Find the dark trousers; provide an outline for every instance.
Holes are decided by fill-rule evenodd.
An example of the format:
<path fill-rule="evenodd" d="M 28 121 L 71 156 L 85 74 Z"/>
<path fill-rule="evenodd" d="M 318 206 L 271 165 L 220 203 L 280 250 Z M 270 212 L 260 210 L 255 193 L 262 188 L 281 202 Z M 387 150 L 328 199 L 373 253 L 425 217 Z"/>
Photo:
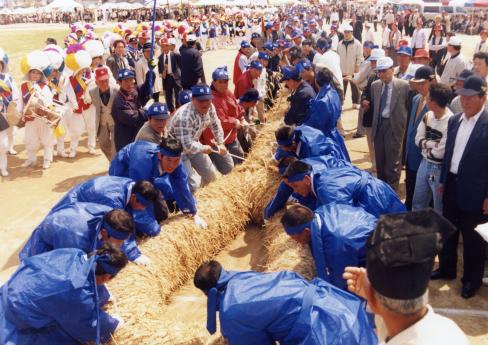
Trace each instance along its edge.
<path fill-rule="evenodd" d="M 355 83 L 347 81 L 346 79 L 343 80 L 344 96 L 344 100 L 345 98 L 347 89 L 347 85 L 350 84 L 351 88 L 352 96 L 352 103 L 355 104 L 359 104 L 360 95 L 358 87 Z"/>
<path fill-rule="evenodd" d="M 173 112 L 175 109 L 175 103 L 177 108 L 180 106 L 178 101 L 178 97 L 179 93 L 181 90 L 181 86 L 178 85 L 178 84 L 172 75 L 168 75 L 163 80 L 163 87 L 165 95 L 166 103 L 170 112 Z"/>
<path fill-rule="evenodd" d="M 457 199 L 457 176 L 453 174 L 449 173 L 444 188 L 443 205 L 443 215 L 457 227 L 457 231 L 447 240 L 439 254 L 439 269 L 444 276 L 456 277 L 457 261 L 457 252 L 459 233 L 463 235 L 463 272 L 462 283 L 470 283 L 475 287 L 481 286 L 484 272 L 485 258 L 485 243 L 482 237 L 473 229 L 478 225 L 488 221 L 488 216 L 483 215 L 482 212 L 471 212 L 460 209 Z"/>
<path fill-rule="evenodd" d="M 415 189 L 417 171 L 409 170 L 411 169 L 406 168 L 405 186 L 406 188 L 406 195 L 405 206 L 409 212 L 412 208 L 412 202 Z"/>

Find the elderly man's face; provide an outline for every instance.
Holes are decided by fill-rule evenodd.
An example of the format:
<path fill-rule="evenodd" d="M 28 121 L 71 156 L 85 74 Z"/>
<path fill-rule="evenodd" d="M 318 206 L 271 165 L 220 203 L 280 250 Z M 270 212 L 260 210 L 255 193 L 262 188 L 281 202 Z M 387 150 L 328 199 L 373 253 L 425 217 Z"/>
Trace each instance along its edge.
<path fill-rule="evenodd" d="M 378 76 L 382 82 L 387 83 L 389 83 L 393 78 L 393 70 L 392 68 L 388 68 L 390 69 L 382 70 L 377 72 Z"/>
<path fill-rule="evenodd" d="M 126 52 L 125 51 L 125 47 L 124 43 L 120 42 L 116 44 L 115 50 L 115 54 L 117 54 L 119 56 L 124 56 Z"/>
<path fill-rule="evenodd" d="M 193 97 L 192 100 L 192 102 L 196 109 L 198 113 L 202 114 L 203 115 L 207 113 L 210 110 L 211 106 L 211 100 L 200 100 L 195 97 Z"/>
<path fill-rule="evenodd" d="M 484 107 L 487 98 L 486 95 L 481 97 L 478 95 L 470 96 L 466 96 L 460 95 L 461 106 L 463 110 L 463 111 L 467 117 L 470 117 L 476 115 Z"/>
<path fill-rule="evenodd" d="M 106 79 L 96 80 L 95 82 L 98 87 L 99 87 L 100 91 L 104 92 L 108 90 L 109 88 L 109 80 L 107 77 Z"/>
<path fill-rule="evenodd" d="M 409 55 L 401 54 L 397 54 L 397 61 L 400 66 L 405 67 L 409 65 L 411 59 Z"/>
<path fill-rule="evenodd" d="M 485 78 L 488 74 L 488 66 L 485 59 L 477 58 L 475 58 L 473 62 L 473 69 L 474 73 L 482 78 Z"/>

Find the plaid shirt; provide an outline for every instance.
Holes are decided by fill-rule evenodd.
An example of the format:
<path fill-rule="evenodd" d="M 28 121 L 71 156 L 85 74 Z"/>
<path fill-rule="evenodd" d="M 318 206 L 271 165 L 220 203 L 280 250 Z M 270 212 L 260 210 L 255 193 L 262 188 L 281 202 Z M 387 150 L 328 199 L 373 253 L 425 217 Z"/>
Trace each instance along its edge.
<path fill-rule="evenodd" d="M 191 101 L 177 110 L 170 122 L 168 128 L 169 133 L 182 144 L 185 153 L 194 154 L 202 152 L 206 147 L 206 145 L 200 144 L 199 140 L 203 131 L 208 127 L 210 128 L 217 144 L 222 145 L 224 141 L 223 132 L 220 121 L 217 116 L 214 105 L 212 104 L 210 109 L 205 115 L 199 114 Z"/>

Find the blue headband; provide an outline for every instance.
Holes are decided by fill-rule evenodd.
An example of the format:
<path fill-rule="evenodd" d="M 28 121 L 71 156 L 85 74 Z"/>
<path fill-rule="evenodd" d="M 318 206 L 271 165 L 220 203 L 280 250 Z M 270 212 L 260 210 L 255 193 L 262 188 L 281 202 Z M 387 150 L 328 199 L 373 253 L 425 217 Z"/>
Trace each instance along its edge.
<path fill-rule="evenodd" d="M 292 145 L 294 141 L 294 136 L 292 136 L 292 137 L 286 140 L 277 140 L 277 142 L 278 144 L 283 146 L 288 147 Z"/>
<path fill-rule="evenodd" d="M 106 230 L 110 237 L 112 237 L 119 240 L 125 240 L 129 238 L 130 234 L 130 233 L 120 231 L 115 229 L 108 224 L 108 222 L 104 221 L 103 226 L 104 229 Z"/>
<path fill-rule="evenodd" d="M 145 207 L 149 207 L 153 205 L 153 203 L 149 201 L 145 198 L 139 193 L 135 193 L 136 198 L 138 203 L 139 203 L 145 206 Z"/>
<path fill-rule="evenodd" d="M 97 254 L 96 258 L 96 262 L 98 266 L 99 264 L 104 271 L 104 272 L 112 276 L 115 276 L 122 269 L 111 265 L 110 262 L 112 258 L 109 254 L 104 254 L 99 256 Z"/>
<path fill-rule="evenodd" d="M 306 228 L 311 228 L 312 220 L 309 221 L 309 222 L 301 224 L 299 224 L 295 226 L 290 226 L 284 225 L 285 230 L 288 235 L 295 235 L 300 233 Z"/>
<path fill-rule="evenodd" d="M 296 182 L 301 181 L 307 176 L 311 173 L 309 172 L 305 172 L 303 173 L 299 173 L 295 174 L 292 176 L 288 176 L 287 178 L 288 182 Z"/>
<path fill-rule="evenodd" d="M 160 154 L 164 156 L 173 157 L 180 157 L 181 155 L 181 151 L 175 152 L 162 147 L 160 147 L 159 150 Z"/>

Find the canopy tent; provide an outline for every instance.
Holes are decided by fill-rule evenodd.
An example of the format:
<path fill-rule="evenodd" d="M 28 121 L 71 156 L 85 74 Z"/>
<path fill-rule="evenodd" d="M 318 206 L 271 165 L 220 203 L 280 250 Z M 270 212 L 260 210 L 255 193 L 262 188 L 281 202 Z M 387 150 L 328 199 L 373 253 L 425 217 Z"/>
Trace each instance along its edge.
<path fill-rule="evenodd" d="M 465 6 L 468 7 L 488 7 L 488 0 L 468 0 L 465 2 Z"/>
<path fill-rule="evenodd" d="M 43 8 L 51 10 L 57 10 L 65 12 L 74 12 L 75 8 L 82 9 L 83 9 L 83 5 L 80 4 L 73 0 L 54 0 L 53 2 Z"/>
<path fill-rule="evenodd" d="M 16 8 L 10 13 L 14 14 L 18 14 L 25 15 L 34 14 L 38 12 L 38 9 L 34 7 L 31 7 L 27 8 Z"/>

